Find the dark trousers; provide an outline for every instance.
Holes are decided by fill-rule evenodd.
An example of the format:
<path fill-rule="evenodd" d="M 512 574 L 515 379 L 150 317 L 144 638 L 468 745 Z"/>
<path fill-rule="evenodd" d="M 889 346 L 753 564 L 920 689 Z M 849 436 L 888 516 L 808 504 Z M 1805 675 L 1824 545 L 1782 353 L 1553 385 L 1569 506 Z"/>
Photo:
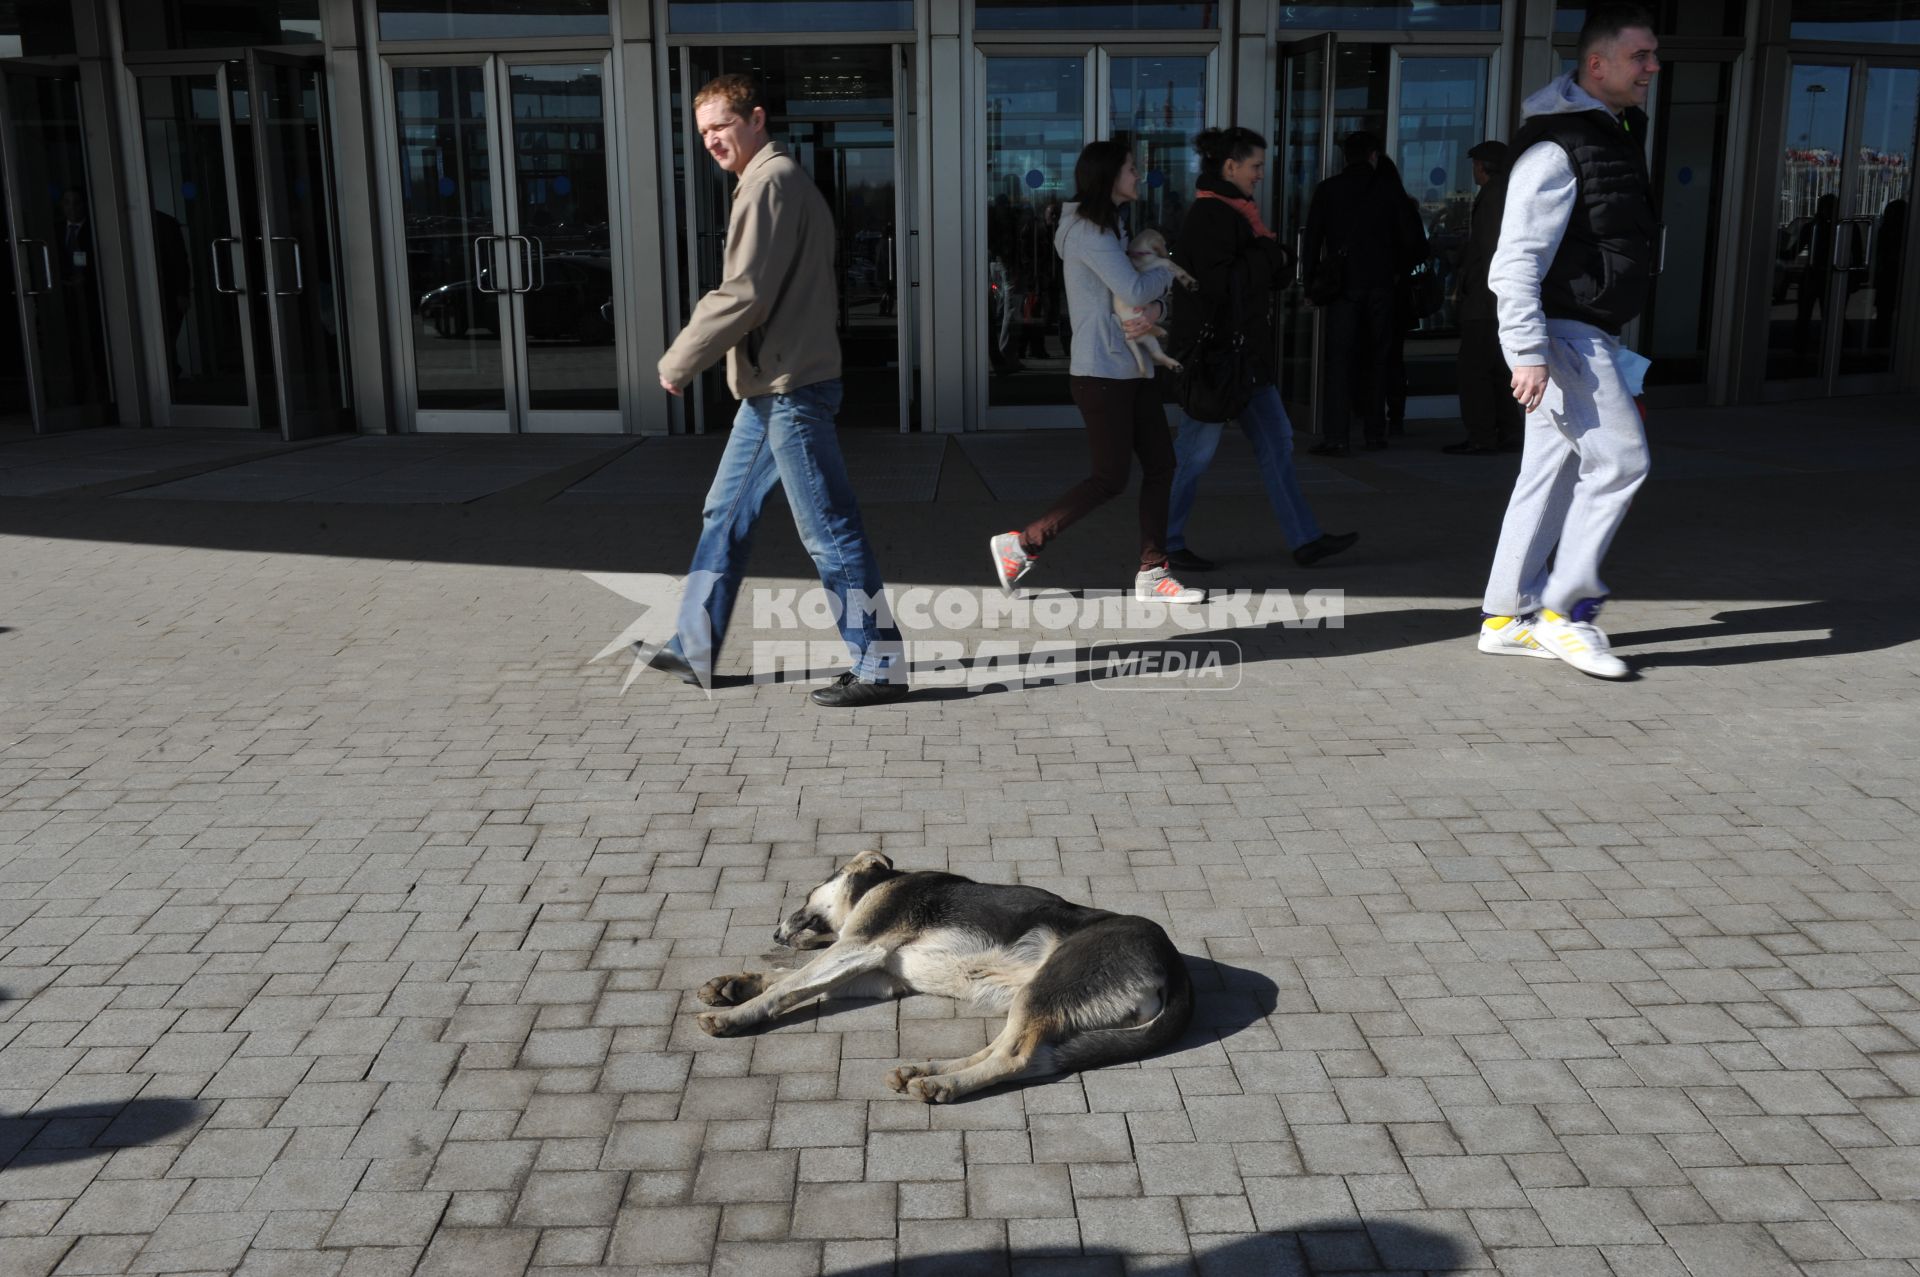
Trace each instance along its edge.
<path fill-rule="evenodd" d="M 1486 447 L 1520 443 L 1523 430 L 1523 411 L 1512 395 L 1511 371 L 1499 346 L 1497 318 L 1462 319 L 1457 370 L 1462 417 L 1470 444 Z"/>
<path fill-rule="evenodd" d="M 1096 507 L 1126 490 L 1132 456 L 1137 454 L 1144 470 L 1139 509 L 1141 570 L 1164 564 L 1169 498 L 1176 462 L 1164 407 L 1154 379 L 1112 379 L 1071 376 L 1071 394 L 1084 420 L 1091 464 L 1091 475 L 1060 497 L 1046 513 L 1022 530 L 1022 541 L 1029 550 L 1037 551 Z"/>
<path fill-rule="evenodd" d="M 1385 403 L 1385 379 L 1391 346 L 1395 338 L 1392 287 L 1351 289 L 1327 308 L 1327 340 L 1326 413 L 1324 417 L 1324 442 L 1337 446 L 1350 443 L 1352 417 L 1357 413 L 1362 417 L 1364 438 L 1371 443 L 1386 439 Z"/>

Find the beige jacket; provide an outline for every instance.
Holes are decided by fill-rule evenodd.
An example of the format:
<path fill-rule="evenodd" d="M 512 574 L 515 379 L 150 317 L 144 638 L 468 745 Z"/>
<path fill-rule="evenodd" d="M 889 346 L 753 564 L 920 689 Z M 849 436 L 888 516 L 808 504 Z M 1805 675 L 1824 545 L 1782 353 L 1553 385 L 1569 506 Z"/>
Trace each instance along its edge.
<path fill-rule="evenodd" d="M 730 391 L 739 399 L 786 392 L 841 376 L 841 358 L 837 339 L 838 299 L 834 268 L 835 236 L 830 207 L 805 171 L 780 144 L 770 142 L 754 157 L 740 177 L 733 198 L 721 284 L 700 299 L 681 333 L 658 363 L 661 379 L 682 387 L 726 353 Z"/>

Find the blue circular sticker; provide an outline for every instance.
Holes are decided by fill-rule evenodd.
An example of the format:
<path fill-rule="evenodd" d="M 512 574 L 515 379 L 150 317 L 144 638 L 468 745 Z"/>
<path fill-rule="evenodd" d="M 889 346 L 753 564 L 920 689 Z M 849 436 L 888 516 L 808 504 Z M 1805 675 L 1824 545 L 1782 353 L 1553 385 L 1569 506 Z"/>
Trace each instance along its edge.
<path fill-rule="evenodd" d="M 440 195 L 444 197 L 451 197 L 456 192 L 456 182 L 450 177 L 443 176 L 438 180 L 437 188 Z"/>
<path fill-rule="evenodd" d="M 181 184 L 181 193 L 184 200 L 191 201 L 197 198 L 198 190 L 198 184 L 190 179 Z"/>
<path fill-rule="evenodd" d="M 1160 169 L 1149 170 L 1147 177 L 1147 185 L 1152 189 L 1160 188 L 1166 184 L 1166 176 Z"/>
<path fill-rule="evenodd" d="M 1678 171 L 1677 175 L 1677 180 L 1682 186 L 1689 185 L 1693 179 L 1693 171 L 1690 166 L 1683 166 Z"/>
<path fill-rule="evenodd" d="M 1446 170 L 1442 167 L 1435 167 L 1430 174 L 1430 182 L 1435 186 L 1444 186 L 1446 178 Z"/>
<path fill-rule="evenodd" d="M 552 188 L 555 193 L 562 196 L 568 195 L 571 191 L 572 187 L 570 178 L 563 174 L 555 177 L 552 182 Z"/>
<path fill-rule="evenodd" d="M 1041 170 L 1036 168 L 1029 171 L 1025 176 L 1026 184 L 1031 188 L 1037 189 L 1044 185 L 1047 175 Z"/>

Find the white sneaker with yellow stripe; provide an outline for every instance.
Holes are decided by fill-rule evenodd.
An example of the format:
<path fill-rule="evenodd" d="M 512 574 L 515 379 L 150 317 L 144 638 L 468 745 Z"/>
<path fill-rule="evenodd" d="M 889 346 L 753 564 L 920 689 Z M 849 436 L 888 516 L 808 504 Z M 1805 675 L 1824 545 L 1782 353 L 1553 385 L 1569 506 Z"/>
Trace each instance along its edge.
<path fill-rule="evenodd" d="M 1594 622 L 1576 620 L 1548 609 L 1542 609 L 1532 631 L 1532 638 L 1548 652 L 1586 674 L 1603 679 L 1625 679 L 1632 671 L 1623 661 L 1613 655 L 1606 635 Z"/>
<path fill-rule="evenodd" d="M 1534 618 L 1530 617 L 1488 616 L 1483 619 L 1478 642 L 1478 649 L 1483 653 L 1555 659 L 1554 654 L 1544 649 L 1533 635 Z"/>

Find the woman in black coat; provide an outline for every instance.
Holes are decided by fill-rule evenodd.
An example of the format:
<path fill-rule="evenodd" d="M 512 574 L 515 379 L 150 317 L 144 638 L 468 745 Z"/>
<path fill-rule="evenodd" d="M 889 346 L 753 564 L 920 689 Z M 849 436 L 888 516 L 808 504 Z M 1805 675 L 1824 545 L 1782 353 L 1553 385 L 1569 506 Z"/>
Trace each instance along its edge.
<path fill-rule="evenodd" d="M 1173 318 L 1173 350 L 1186 350 L 1207 322 L 1244 333 L 1256 390 L 1237 420 L 1252 445 L 1270 501 L 1297 563 L 1304 567 L 1352 546 L 1358 534 L 1323 535 L 1299 488 L 1293 460 L 1293 432 L 1276 384 L 1275 300 L 1292 275 L 1292 256 L 1261 220 L 1252 194 L 1264 171 L 1267 141 L 1252 130 L 1237 127 L 1202 131 L 1193 143 L 1201 159 L 1201 175 L 1174 250 L 1175 260 L 1198 280 L 1194 298 L 1179 300 Z M 1175 442 L 1177 465 L 1170 501 L 1167 546 L 1171 566 L 1201 572 L 1215 565 L 1186 547 L 1184 532 L 1200 479 L 1215 455 L 1225 424 L 1195 421 L 1182 412 Z"/>

